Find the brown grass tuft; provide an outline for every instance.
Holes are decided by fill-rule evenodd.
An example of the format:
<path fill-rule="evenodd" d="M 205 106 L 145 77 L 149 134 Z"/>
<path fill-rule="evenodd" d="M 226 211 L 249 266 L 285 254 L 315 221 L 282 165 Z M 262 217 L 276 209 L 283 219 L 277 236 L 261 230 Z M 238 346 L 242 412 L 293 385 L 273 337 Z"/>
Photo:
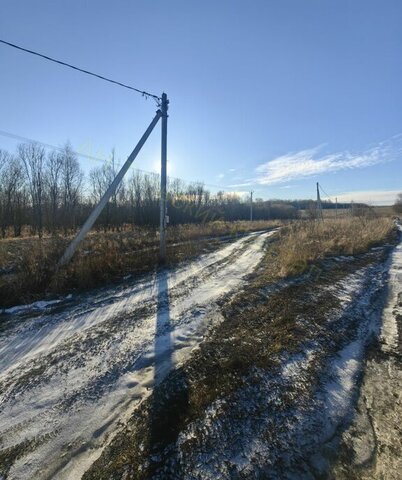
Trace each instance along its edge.
<path fill-rule="evenodd" d="M 343 219 L 327 219 L 323 221 L 302 221 L 294 222 L 280 231 L 280 240 L 278 246 L 278 260 L 280 267 L 280 273 L 282 277 L 299 274 L 305 271 L 308 265 L 327 256 L 338 255 L 350 255 L 362 253 L 391 239 L 394 229 L 392 221 L 388 218 L 361 219 L 357 218 L 347 218 Z"/>

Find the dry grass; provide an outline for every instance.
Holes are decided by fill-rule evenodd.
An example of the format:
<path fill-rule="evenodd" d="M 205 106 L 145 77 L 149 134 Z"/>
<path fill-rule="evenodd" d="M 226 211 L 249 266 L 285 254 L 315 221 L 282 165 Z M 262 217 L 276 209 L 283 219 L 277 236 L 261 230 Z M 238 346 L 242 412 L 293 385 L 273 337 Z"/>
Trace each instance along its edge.
<path fill-rule="evenodd" d="M 138 228 L 132 231 L 102 233 L 94 232 L 89 235 L 69 265 L 55 275 L 55 265 L 71 238 L 53 237 L 40 240 L 36 237 L 0 240 L 0 307 L 29 302 L 47 294 L 61 293 L 94 287 L 126 276 L 151 270 L 158 266 L 158 250 L 159 238 L 155 229 L 147 228 Z M 392 221 L 386 218 L 362 219 L 350 217 L 345 219 L 327 219 L 323 222 L 307 221 L 297 221 L 282 228 L 279 241 L 268 251 L 270 266 L 264 277 L 296 275 L 303 272 L 313 262 L 329 255 L 346 255 L 360 253 L 389 239 L 392 232 Z M 168 230 L 168 258 L 171 265 L 220 246 L 219 237 L 232 236 L 278 226 L 278 222 L 267 221 L 243 222 L 217 222 L 171 226 Z"/>
<path fill-rule="evenodd" d="M 305 271 L 308 266 L 315 261 L 331 255 L 351 255 L 365 252 L 371 248 L 390 240 L 394 232 L 393 222 L 388 218 L 361 219 L 357 218 L 346 218 L 344 219 L 327 219 L 323 221 L 301 221 L 295 222 L 281 230 L 277 253 L 281 276 L 297 275 Z"/>
<path fill-rule="evenodd" d="M 132 274 L 151 270 L 158 265 L 158 256 L 159 236 L 154 228 L 137 228 L 133 231 L 111 232 L 106 233 L 92 232 L 88 236 L 79 250 L 67 266 L 55 274 L 55 268 L 58 261 L 71 238 L 62 237 L 6 239 L 0 241 L 0 306 L 7 306 L 19 303 L 27 303 L 48 293 L 53 294 L 89 288 Z M 168 228 L 167 243 L 169 263 L 173 264 L 198 254 L 219 247 L 219 237 L 240 235 L 247 232 L 261 230 L 278 226 L 278 222 L 267 221 L 243 222 L 218 222 L 172 226 Z"/>

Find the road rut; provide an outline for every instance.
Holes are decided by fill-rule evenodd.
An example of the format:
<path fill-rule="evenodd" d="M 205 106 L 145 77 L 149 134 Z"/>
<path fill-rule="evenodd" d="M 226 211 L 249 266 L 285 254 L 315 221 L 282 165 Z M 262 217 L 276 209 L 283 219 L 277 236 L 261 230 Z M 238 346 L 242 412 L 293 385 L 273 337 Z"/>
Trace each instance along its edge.
<path fill-rule="evenodd" d="M 0 334 L 0 453 L 9 452 L 12 464 L 7 479 L 79 478 L 99 455 L 117 428 L 129 415 L 134 407 L 150 393 L 155 382 L 159 382 L 173 366 L 184 361 L 202 340 L 209 326 L 220 320 L 218 302 L 223 296 L 240 288 L 246 276 L 252 272 L 263 257 L 265 240 L 275 231 L 250 234 L 212 253 L 200 257 L 184 266 L 169 270 L 162 270 L 128 286 L 105 289 L 77 298 L 51 311 L 33 315 L 26 309 L 7 322 L 8 328 Z"/>

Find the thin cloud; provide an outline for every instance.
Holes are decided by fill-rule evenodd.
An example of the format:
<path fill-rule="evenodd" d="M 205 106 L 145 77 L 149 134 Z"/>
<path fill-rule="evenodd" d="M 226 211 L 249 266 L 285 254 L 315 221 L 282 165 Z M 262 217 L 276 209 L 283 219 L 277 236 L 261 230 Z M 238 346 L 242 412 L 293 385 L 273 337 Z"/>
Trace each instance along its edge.
<path fill-rule="evenodd" d="M 392 205 L 395 201 L 399 193 L 401 193 L 401 190 L 369 190 L 365 191 L 355 191 L 342 193 L 337 195 L 338 202 L 348 202 L 352 201 L 362 203 L 377 205 Z"/>
<path fill-rule="evenodd" d="M 233 184 L 227 185 L 228 188 L 239 188 L 251 186 L 256 182 L 251 181 L 247 181 L 243 183 Z"/>
<path fill-rule="evenodd" d="M 257 176 L 255 180 L 257 184 L 270 185 L 282 183 L 297 179 L 308 177 L 320 174 L 334 172 L 342 170 L 362 168 L 394 160 L 399 152 L 400 155 L 402 149 L 400 144 L 401 136 L 398 135 L 388 140 L 384 141 L 373 147 L 359 153 L 351 153 L 347 151 L 324 155 L 320 155 L 322 145 L 313 148 L 287 154 L 276 158 L 261 165 L 256 168 Z"/>

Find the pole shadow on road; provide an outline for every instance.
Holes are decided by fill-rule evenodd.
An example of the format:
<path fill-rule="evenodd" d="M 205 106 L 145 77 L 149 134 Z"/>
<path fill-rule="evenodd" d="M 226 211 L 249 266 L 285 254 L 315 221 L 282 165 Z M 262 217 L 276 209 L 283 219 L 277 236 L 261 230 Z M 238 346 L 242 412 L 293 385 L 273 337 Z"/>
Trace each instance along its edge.
<path fill-rule="evenodd" d="M 181 370 L 173 371 L 173 348 L 172 334 L 173 328 L 171 320 L 168 281 L 168 271 L 164 269 L 158 272 L 157 279 L 157 306 L 154 348 L 155 357 L 154 372 L 154 387 L 150 406 L 149 429 L 149 465 L 150 471 L 157 469 L 164 460 L 158 455 L 166 445 L 175 442 L 180 431 L 181 417 L 188 407 L 187 383 L 184 378 Z"/>
<path fill-rule="evenodd" d="M 154 356 L 155 360 L 154 369 L 154 386 L 156 387 L 172 368 L 172 362 L 173 348 L 171 334 L 170 304 L 169 299 L 168 274 L 167 270 L 163 269 L 157 274 L 157 307 L 155 333 L 154 348 Z"/>

